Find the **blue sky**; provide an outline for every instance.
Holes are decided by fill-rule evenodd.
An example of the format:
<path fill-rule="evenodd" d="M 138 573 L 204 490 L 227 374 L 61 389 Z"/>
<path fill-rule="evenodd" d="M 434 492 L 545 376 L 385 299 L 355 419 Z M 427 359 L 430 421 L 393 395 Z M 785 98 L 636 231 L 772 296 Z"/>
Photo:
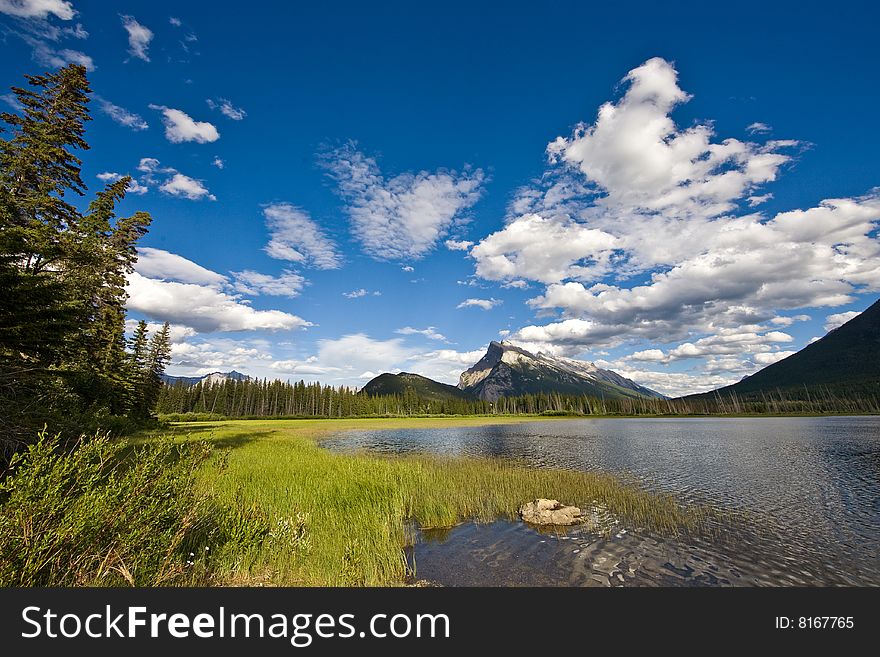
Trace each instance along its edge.
<path fill-rule="evenodd" d="M 803 3 L 739 3 L 735 8 L 694 3 L 633 3 L 625 7 L 560 2 L 541 8 L 531 3 L 354 4 L 117 2 L 0 0 L 0 82 L 4 88 L 69 60 L 87 64 L 95 97 L 83 177 L 94 190 L 117 174 L 136 179 L 120 211 L 149 210 L 154 220 L 129 288 L 131 317 L 173 322 L 175 342 L 171 374 L 236 369 L 253 375 L 360 385 L 380 371 L 415 371 L 451 383 L 491 341 L 503 337 L 530 347 L 594 361 L 670 395 L 728 384 L 800 348 L 875 300 L 880 289 L 877 100 L 876 8 L 867 3 L 837 3 L 830 9 Z"/>

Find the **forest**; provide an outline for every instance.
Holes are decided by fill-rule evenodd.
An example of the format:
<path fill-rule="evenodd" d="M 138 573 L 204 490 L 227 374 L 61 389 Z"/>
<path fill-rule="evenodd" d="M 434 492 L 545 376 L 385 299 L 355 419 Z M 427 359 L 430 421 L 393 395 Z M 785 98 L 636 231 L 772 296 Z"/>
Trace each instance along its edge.
<path fill-rule="evenodd" d="M 439 400 L 422 398 L 409 388 L 401 395 L 369 396 L 352 388 L 327 386 L 316 383 L 229 379 L 217 382 L 200 382 L 194 385 L 181 381 L 161 387 L 155 411 L 166 420 L 182 420 L 208 417 L 225 418 L 319 417 L 330 418 L 435 415 L 600 415 L 716 415 L 771 414 L 880 413 L 880 399 L 868 393 L 842 395 L 839 390 L 824 389 L 797 396 L 787 393 L 766 393 L 757 397 L 741 398 L 734 394 L 674 399 L 625 398 L 621 399 L 605 399 L 581 395 L 547 393 L 501 398 L 494 402 L 453 398 Z"/>

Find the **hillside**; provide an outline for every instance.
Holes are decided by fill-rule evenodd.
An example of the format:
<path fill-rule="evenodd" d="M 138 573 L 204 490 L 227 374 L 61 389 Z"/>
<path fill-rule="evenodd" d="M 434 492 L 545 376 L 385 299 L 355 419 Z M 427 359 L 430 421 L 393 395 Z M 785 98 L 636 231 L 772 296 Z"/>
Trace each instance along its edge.
<path fill-rule="evenodd" d="M 880 301 L 877 301 L 858 316 L 796 353 L 759 371 L 737 383 L 697 397 L 734 394 L 741 399 L 759 398 L 763 392 L 796 399 L 806 395 L 818 396 L 830 394 L 842 396 L 880 393 Z"/>
<path fill-rule="evenodd" d="M 417 374 L 403 372 L 398 374 L 384 373 L 371 380 L 363 387 L 363 392 L 371 396 L 394 395 L 404 395 L 408 389 L 418 397 L 429 400 L 460 399 L 473 399 L 473 396 L 453 386 L 441 383 Z"/>
<path fill-rule="evenodd" d="M 551 392 L 592 396 L 609 399 L 632 397 L 662 398 L 663 396 L 612 371 L 599 368 L 595 364 L 541 353 L 533 354 L 517 346 L 492 341 L 484 357 L 461 375 L 458 388 L 480 399 L 491 401 L 504 397 Z"/>

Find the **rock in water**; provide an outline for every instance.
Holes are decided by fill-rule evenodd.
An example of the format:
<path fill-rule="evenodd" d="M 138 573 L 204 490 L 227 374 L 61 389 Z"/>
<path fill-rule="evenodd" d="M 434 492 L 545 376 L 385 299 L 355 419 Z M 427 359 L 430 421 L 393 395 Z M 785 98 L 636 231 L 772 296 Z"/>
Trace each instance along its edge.
<path fill-rule="evenodd" d="M 565 526 L 578 524 L 584 521 L 581 511 L 578 507 L 562 505 L 559 501 L 540 498 L 522 505 L 519 510 L 520 517 L 526 522 L 538 525 L 556 525 Z"/>

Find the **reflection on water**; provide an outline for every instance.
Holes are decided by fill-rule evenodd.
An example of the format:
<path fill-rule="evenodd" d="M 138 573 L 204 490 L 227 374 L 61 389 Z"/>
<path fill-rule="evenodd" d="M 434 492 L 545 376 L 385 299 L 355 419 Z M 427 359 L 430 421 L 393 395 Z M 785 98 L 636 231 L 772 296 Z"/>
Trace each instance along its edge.
<path fill-rule="evenodd" d="M 681 500 L 748 512 L 749 524 L 717 528 L 711 539 L 703 536 L 672 539 L 626 526 L 607 539 L 576 528 L 563 535 L 542 535 L 520 523 L 464 524 L 449 531 L 442 542 L 428 535 L 411 551 L 419 577 L 451 585 L 509 584 L 530 585 L 880 585 L 880 417 L 831 417 L 827 418 L 633 419 L 555 421 L 481 427 L 352 432 L 324 443 L 333 450 L 366 449 L 389 453 L 410 452 L 512 458 L 532 466 L 604 471 L 635 479 L 647 489 L 674 493 Z"/>

